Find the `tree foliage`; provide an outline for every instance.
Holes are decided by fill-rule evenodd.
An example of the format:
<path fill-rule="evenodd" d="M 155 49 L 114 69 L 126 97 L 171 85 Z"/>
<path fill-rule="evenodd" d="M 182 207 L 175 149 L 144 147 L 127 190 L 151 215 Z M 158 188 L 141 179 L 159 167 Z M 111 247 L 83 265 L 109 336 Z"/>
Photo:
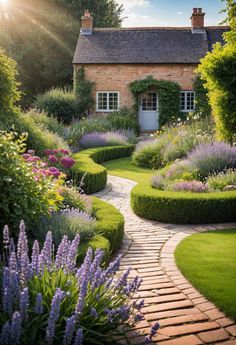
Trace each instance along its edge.
<path fill-rule="evenodd" d="M 122 7 L 116 4 L 115 0 L 11 0 L 11 5 L 6 8 L 8 19 L 4 19 L 0 20 L 0 46 L 4 48 L 7 54 L 17 61 L 19 68 L 19 80 L 21 81 L 23 93 L 23 105 L 27 106 L 31 104 L 33 96 L 53 87 L 64 87 L 72 83 L 73 71 L 72 60 L 76 44 L 80 29 L 80 22 L 84 9 L 88 8 L 94 17 L 94 25 L 98 27 L 104 26 L 120 26 L 122 19 L 121 20 Z"/>
<path fill-rule="evenodd" d="M 202 59 L 198 70 L 201 74 L 201 78 L 205 81 L 205 86 L 208 92 L 210 103 L 215 121 L 216 125 L 216 131 L 219 139 L 227 140 L 232 143 L 236 137 L 236 18 L 236 2 L 231 0 L 226 0 L 227 8 L 227 20 L 230 25 L 231 29 L 228 33 L 225 34 L 225 45 L 218 43 L 214 45 L 213 51 L 209 53 Z"/>
<path fill-rule="evenodd" d="M 205 89 L 204 84 L 205 82 L 201 79 L 199 75 L 197 75 L 194 81 L 193 88 L 195 92 L 195 98 L 196 108 L 195 113 L 201 117 L 206 117 L 211 115 L 211 108 L 207 94 L 207 90 Z"/>

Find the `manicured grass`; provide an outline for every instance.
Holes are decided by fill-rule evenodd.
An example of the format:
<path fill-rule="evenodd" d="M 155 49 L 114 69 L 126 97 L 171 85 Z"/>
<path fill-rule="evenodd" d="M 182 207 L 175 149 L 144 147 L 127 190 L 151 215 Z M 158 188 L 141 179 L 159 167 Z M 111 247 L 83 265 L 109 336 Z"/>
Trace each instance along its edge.
<path fill-rule="evenodd" d="M 211 231 L 199 234 L 195 234 L 183 240 L 177 247 L 175 253 L 176 263 L 184 275 L 193 285 L 197 289 L 208 299 L 235 321 L 236 321 L 236 235 L 236 229 L 225 229 L 227 230 L 215 231 Z"/>
<path fill-rule="evenodd" d="M 147 169 L 134 166 L 131 162 L 131 157 L 124 157 L 126 158 L 122 158 L 108 161 L 102 164 L 107 168 L 107 170 L 108 174 L 122 177 L 133 180 L 139 183 L 150 183 L 151 176 L 155 174 L 155 170 Z"/>

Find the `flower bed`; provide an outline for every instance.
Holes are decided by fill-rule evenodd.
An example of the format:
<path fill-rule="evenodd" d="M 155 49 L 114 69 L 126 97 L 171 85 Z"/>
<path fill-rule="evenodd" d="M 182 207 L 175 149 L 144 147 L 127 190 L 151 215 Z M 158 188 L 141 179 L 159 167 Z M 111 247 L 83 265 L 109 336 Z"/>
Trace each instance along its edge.
<path fill-rule="evenodd" d="M 98 164 L 103 162 L 109 160 L 122 157 L 130 156 L 133 151 L 134 147 L 133 145 L 127 145 L 125 146 L 120 146 L 102 147 L 89 149 L 81 151 L 73 155 L 73 157 L 76 163 L 71 169 L 71 173 L 75 182 L 79 185 L 83 182 L 82 188 L 86 194 L 91 194 L 99 191 L 105 188 L 107 181 L 107 172 L 106 168 Z"/>
<path fill-rule="evenodd" d="M 236 215 L 235 211 L 236 205 L 236 191 L 226 192 L 199 193 L 181 192 L 174 192 L 158 190 L 153 188 L 149 185 L 140 184 L 135 186 L 131 193 L 131 205 L 134 212 L 138 215 L 147 219 L 176 224 L 191 224 L 212 223 L 231 222 L 236 221 Z"/>

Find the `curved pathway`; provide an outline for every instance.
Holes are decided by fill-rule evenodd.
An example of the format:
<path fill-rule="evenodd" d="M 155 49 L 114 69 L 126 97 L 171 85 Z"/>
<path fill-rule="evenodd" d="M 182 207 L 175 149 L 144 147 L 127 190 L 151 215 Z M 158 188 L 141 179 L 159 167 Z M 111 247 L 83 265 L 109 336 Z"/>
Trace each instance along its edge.
<path fill-rule="evenodd" d="M 123 256 L 121 262 L 121 271 L 132 266 L 131 276 L 139 275 L 143 280 L 139 290 L 135 297 L 144 298 L 145 305 L 142 311 L 144 318 L 137 326 L 137 330 L 129 332 L 132 344 L 144 344 L 144 335 L 149 333 L 151 324 L 158 320 L 161 326 L 157 334 L 153 339 L 153 344 L 166 345 L 197 345 L 203 344 L 236 345 L 236 324 L 229 319 L 212 304 L 208 301 L 185 279 L 176 266 L 173 253 L 178 243 L 185 237 L 197 232 L 220 229 L 236 226 L 236 224 L 196 226 L 184 226 L 160 223 L 140 218 L 133 213 L 130 207 L 130 191 L 136 184 L 135 182 L 115 176 L 109 176 L 107 189 L 95 195 L 112 204 L 121 211 L 125 219 L 125 235 L 120 252 Z"/>

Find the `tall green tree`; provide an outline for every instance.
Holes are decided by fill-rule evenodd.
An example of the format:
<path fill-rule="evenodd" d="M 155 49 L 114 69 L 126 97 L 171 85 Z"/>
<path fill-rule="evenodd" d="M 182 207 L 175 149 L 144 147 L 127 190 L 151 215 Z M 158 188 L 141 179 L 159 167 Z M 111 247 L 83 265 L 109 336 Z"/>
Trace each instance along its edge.
<path fill-rule="evenodd" d="M 201 74 L 201 78 L 205 81 L 205 86 L 208 92 L 210 103 L 216 126 L 216 132 L 219 139 L 228 141 L 232 143 L 236 141 L 236 2 L 233 0 L 225 0 L 226 4 L 227 22 L 230 26 L 231 30 L 224 35 L 225 41 L 225 45 L 218 43 L 214 45 L 213 51 L 207 54 L 202 60 L 198 70 Z"/>
<path fill-rule="evenodd" d="M 18 63 L 19 79 L 21 81 L 23 94 L 22 101 L 22 106 L 29 106 L 32 100 L 35 95 L 56 86 L 63 87 L 72 84 L 73 70 L 72 61 L 77 39 L 79 34 L 81 17 L 85 9 L 88 8 L 94 16 L 95 26 L 121 26 L 121 21 L 122 7 L 116 4 L 115 0 L 26 0 L 9 0 L 9 6 L 0 10 L 6 12 L 7 16 L 0 20 L 0 46 L 4 48 L 7 54 L 13 58 Z"/>

